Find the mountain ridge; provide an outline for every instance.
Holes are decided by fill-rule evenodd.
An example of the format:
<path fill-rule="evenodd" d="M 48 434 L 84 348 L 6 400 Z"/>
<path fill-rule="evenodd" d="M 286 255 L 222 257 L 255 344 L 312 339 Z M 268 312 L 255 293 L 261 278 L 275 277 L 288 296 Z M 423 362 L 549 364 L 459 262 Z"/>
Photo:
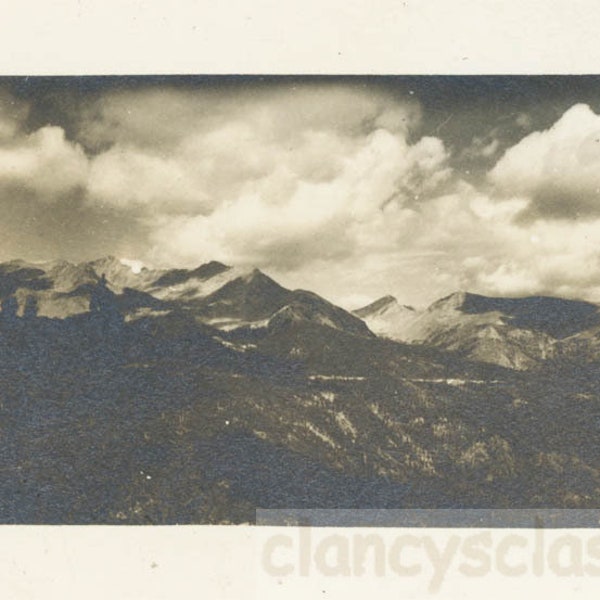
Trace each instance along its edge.
<path fill-rule="evenodd" d="M 464 354 L 468 358 L 519 369 L 532 368 L 547 360 L 564 354 L 563 346 L 567 345 L 573 348 L 578 336 L 600 325 L 600 307 L 594 303 L 548 296 L 504 297 L 491 297 L 460 290 L 435 301 L 424 309 L 410 313 L 392 311 L 391 296 L 385 296 L 354 313 L 362 316 L 371 329 L 379 335 L 403 342 L 430 345 Z"/>
<path fill-rule="evenodd" d="M 0 264 L 0 297 L 14 295 L 19 306 L 18 311 L 22 315 L 28 296 L 34 299 L 40 317 L 63 318 L 89 312 L 91 296 L 96 287 L 105 285 L 115 295 L 115 301 L 126 313 L 128 319 L 152 316 L 160 316 L 173 311 L 184 311 L 200 321 L 219 329 L 260 328 L 266 330 L 276 323 L 280 326 L 290 320 L 312 320 L 322 325 L 345 330 L 357 335 L 372 335 L 365 324 L 352 314 L 311 292 L 287 289 L 257 268 L 232 267 L 216 261 L 211 261 L 190 269 L 149 269 L 144 267 L 135 270 L 113 255 L 85 262 L 51 261 L 34 264 L 19 260 Z"/>
<path fill-rule="evenodd" d="M 394 296 L 386 295 L 359 309 L 349 312 L 310 291 L 287 289 L 259 269 L 230 266 L 217 261 L 210 261 L 189 269 L 151 269 L 143 266 L 136 268 L 112 255 L 78 263 L 60 260 L 35 263 L 17 259 L 0 264 L 0 299 L 13 295 L 18 305 L 18 314 L 23 314 L 28 301 L 42 317 L 63 318 L 88 312 L 93 291 L 105 279 L 107 288 L 115 295 L 115 301 L 129 320 L 144 317 L 158 317 L 173 311 L 183 311 L 200 322 L 230 334 L 238 330 L 238 337 L 264 335 L 298 321 L 315 323 L 361 336 L 376 336 L 407 344 L 428 346 L 456 353 L 469 359 L 521 370 L 540 367 L 545 361 L 580 355 L 586 362 L 600 360 L 600 306 L 594 303 L 549 296 L 493 297 L 459 290 L 435 301 L 422 310 L 400 304 Z"/>

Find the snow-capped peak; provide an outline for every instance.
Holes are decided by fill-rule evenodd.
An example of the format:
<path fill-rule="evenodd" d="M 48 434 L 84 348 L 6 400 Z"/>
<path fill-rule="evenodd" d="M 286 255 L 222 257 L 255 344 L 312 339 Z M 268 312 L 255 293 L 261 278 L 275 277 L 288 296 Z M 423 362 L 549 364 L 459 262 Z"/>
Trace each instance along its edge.
<path fill-rule="evenodd" d="M 138 260 L 124 258 L 120 258 L 119 261 L 122 265 L 129 267 L 134 274 L 139 274 L 145 266 L 143 262 Z"/>

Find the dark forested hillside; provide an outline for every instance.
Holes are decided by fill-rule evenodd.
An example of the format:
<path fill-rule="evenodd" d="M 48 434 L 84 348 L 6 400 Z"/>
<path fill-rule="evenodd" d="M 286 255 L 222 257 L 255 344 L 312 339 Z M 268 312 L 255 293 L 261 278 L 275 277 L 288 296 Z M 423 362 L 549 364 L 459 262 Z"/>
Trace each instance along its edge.
<path fill-rule="evenodd" d="M 81 265 L 8 263 L 0 267 L 2 307 L 0 314 L 0 521 L 6 523 L 216 523 L 253 522 L 255 508 L 494 507 L 600 508 L 600 454 L 597 441 L 600 424 L 600 364 L 595 355 L 596 310 L 593 305 L 572 305 L 536 299 L 518 304 L 465 298 L 431 309 L 479 315 L 501 314 L 503 324 L 553 337 L 555 350 L 515 369 L 478 359 L 453 344 L 403 343 L 374 335 L 361 319 L 309 292 L 287 290 L 259 271 L 240 272 L 216 263 L 190 271 L 141 272 L 139 280 L 111 259 Z"/>

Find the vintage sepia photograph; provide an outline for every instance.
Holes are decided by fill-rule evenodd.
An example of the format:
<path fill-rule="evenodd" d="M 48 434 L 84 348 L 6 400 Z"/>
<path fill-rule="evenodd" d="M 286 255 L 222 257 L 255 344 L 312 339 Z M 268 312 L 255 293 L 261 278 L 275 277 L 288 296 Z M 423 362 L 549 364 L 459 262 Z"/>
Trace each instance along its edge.
<path fill-rule="evenodd" d="M 0 77 L 0 522 L 4 524 L 105 525 L 254 524 L 258 510 L 375 509 L 600 509 L 600 76 L 343 76 L 134 76 Z"/>

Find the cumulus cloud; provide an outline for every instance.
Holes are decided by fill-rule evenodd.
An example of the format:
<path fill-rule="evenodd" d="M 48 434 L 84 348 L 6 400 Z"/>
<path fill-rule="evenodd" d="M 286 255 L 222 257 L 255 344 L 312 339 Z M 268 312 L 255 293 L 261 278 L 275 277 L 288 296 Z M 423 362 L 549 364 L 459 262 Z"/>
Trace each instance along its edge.
<path fill-rule="evenodd" d="M 52 202 L 77 187 L 87 185 L 88 160 L 80 147 L 67 141 L 61 128 L 48 126 L 40 129 L 31 134 L 14 139 L 13 143 L 0 147 L 0 186 L 8 186 L 13 188 L 29 190 L 37 194 L 40 200 Z"/>
<path fill-rule="evenodd" d="M 87 183 L 88 201 L 117 208 L 156 212 L 176 213 L 188 210 L 194 212 L 201 211 L 208 202 L 206 194 L 202 189 L 201 168 L 196 169 L 191 165 L 172 157 L 162 157 L 155 154 L 117 145 L 92 159 Z"/>
<path fill-rule="evenodd" d="M 480 290 L 491 295 L 514 296 L 540 294 L 600 300 L 600 280 L 598 273 L 600 266 L 600 253 L 597 247 L 600 225 L 598 221 L 568 225 L 563 222 L 538 221 L 530 227 L 520 228 L 506 224 L 495 230 L 495 241 L 505 244 L 506 250 L 497 254 L 483 254 L 473 263 L 464 262 L 464 280 Z"/>
<path fill-rule="evenodd" d="M 151 228 L 152 258 L 164 263 L 174 262 L 192 264 L 211 258 L 284 270 L 293 269 L 318 258 L 333 260 L 386 243 L 381 228 L 403 220 L 395 215 L 447 183 L 452 171 L 447 167 L 448 153 L 442 141 L 428 136 L 409 143 L 410 135 L 420 127 L 420 106 L 412 99 L 391 98 L 388 94 L 353 86 L 320 84 L 259 87 L 232 95 L 214 88 L 196 94 L 190 91 L 148 90 L 107 94 L 81 112 L 78 130 L 83 144 L 91 150 L 87 203 L 132 211 Z"/>
<path fill-rule="evenodd" d="M 243 261 L 262 266 L 273 266 L 279 269 L 295 268 L 314 259 L 347 257 L 361 252 L 370 252 L 382 245 L 395 247 L 403 225 L 410 213 L 407 207 L 445 182 L 451 174 L 444 164 L 447 157 L 443 144 L 438 140 L 425 138 L 410 146 L 402 136 L 380 128 L 354 143 L 345 154 L 333 158 L 340 162 L 333 175 L 324 179 L 303 176 L 296 168 L 298 159 L 293 152 L 290 161 L 284 156 L 273 164 L 273 170 L 258 178 L 246 182 L 238 196 L 219 205 L 210 214 L 164 220 L 157 228 L 155 238 L 157 247 L 181 260 L 191 260 L 200 256 L 214 256 L 226 261 Z"/>
<path fill-rule="evenodd" d="M 594 113 L 588 105 L 578 104 L 569 109 L 552 127 L 544 131 L 534 132 L 506 151 L 490 173 L 490 180 L 502 193 L 520 195 L 531 198 L 527 218 L 562 218 L 571 219 L 579 217 L 587 218 L 600 215 L 600 116 Z"/>
<path fill-rule="evenodd" d="M 86 187 L 88 162 L 82 147 L 66 139 L 64 130 L 58 126 L 45 126 L 29 133 L 25 126 L 29 111 L 29 104 L 19 100 L 0 87 L 0 191 L 1 195 L 25 193 L 35 196 L 44 202 L 54 202 L 77 187 Z"/>
<path fill-rule="evenodd" d="M 370 93 L 353 86 L 349 88 L 320 84 L 316 85 L 242 89 L 230 94 L 211 88 L 196 93 L 169 89 L 114 93 L 103 96 L 81 112 L 78 129 L 80 140 L 93 154 L 90 182 L 90 199 L 121 207 L 132 206 L 203 215 L 223 204 L 257 192 L 274 203 L 284 202 L 298 182 L 315 182 L 333 180 L 343 169 L 345 160 L 360 149 L 365 137 L 379 128 L 404 138 L 419 122 L 418 105 L 413 101 L 394 102 L 384 94 Z"/>
<path fill-rule="evenodd" d="M 367 131 L 381 127 L 393 132 L 406 132 L 419 126 L 421 116 L 419 103 L 409 98 L 398 99 L 385 92 L 356 84 L 323 83 L 304 84 L 272 83 L 233 86 L 226 83 L 205 86 L 199 89 L 187 90 L 167 87 L 107 92 L 80 110 L 78 136 L 87 147 L 98 150 L 117 142 L 152 148 L 159 146 L 168 151 L 178 147 L 183 139 L 242 125 L 271 141 L 292 142 L 307 131 L 328 131 L 343 135 L 361 135 Z"/>

